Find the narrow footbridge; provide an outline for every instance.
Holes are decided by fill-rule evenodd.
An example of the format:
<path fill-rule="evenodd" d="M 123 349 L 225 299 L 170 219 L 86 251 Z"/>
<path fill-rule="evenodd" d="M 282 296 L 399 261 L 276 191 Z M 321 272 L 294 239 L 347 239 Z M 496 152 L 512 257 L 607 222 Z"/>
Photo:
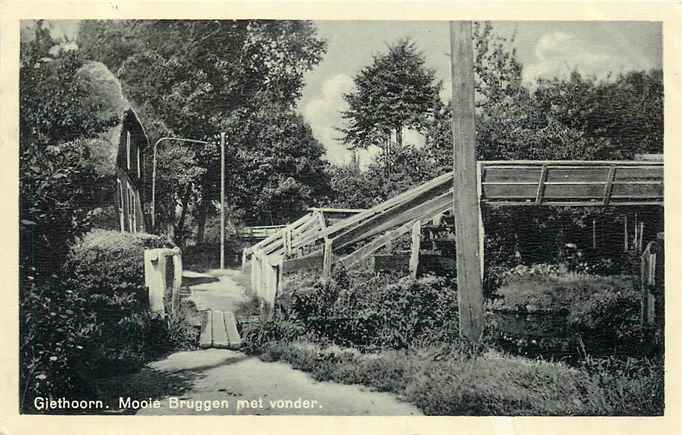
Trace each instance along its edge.
<path fill-rule="evenodd" d="M 398 195 L 367 210 L 315 209 L 243 252 L 242 265 L 243 270 L 250 269 L 252 286 L 263 301 L 270 314 L 279 288 L 288 274 L 305 270 L 319 271 L 323 277 L 329 277 L 334 266 L 340 264 L 347 267 L 366 259 L 378 250 L 407 233 L 413 236 L 409 271 L 416 273 L 419 257 L 421 226 L 430 222 L 439 225 L 444 215 L 450 214 L 454 199 L 453 173 L 449 172 Z M 663 161 L 479 161 L 478 166 L 478 186 L 479 206 L 485 206 L 663 206 Z M 480 222 L 479 236 L 484 238 L 484 225 Z"/>

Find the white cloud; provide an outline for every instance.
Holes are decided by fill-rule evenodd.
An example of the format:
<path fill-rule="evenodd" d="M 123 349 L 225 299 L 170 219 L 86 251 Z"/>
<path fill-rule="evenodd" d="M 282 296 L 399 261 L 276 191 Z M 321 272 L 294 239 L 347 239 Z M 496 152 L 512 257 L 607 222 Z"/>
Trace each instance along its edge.
<path fill-rule="evenodd" d="M 586 75 L 593 75 L 599 78 L 606 76 L 609 72 L 618 73 L 633 69 L 646 69 L 651 67 L 645 59 L 641 58 L 634 59 L 630 56 L 624 56 L 597 44 L 591 43 L 576 36 L 576 35 L 563 32 L 551 32 L 543 35 L 538 41 L 535 47 L 535 59 L 524 67 L 523 76 L 524 80 L 532 82 L 539 78 L 566 77 L 575 69 Z"/>

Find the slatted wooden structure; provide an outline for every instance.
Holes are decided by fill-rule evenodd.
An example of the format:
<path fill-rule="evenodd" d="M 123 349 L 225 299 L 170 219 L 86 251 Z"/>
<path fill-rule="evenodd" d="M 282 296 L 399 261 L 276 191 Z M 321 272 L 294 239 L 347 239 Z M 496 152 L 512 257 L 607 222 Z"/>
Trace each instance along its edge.
<path fill-rule="evenodd" d="M 524 206 L 531 205 L 594 206 L 625 205 L 663 205 L 663 162 L 649 161 L 484 161 L 479 163 L 480 196 L 483 204 Z"/>
<path fill-rule="evenodd" d="M 274 235 L 278 234 L 287 225 L 274 225 L 270 226 L 250 226 L 239 229 L 239 237 L 243 239 L 258 240 L 262 240 Z"/>
<path fill-rule="evenodd" d="M 411 233 L 412 245 L 409 266 L 412 275 L 416 275 L 419 259 L 421 227 L 430 222 L 438 223 L 443 215 L 451 210 L 454 198 L 453 173 L 446 173 L 367 210 L 312 209 L 310 213 L 285 228 L 280 234 L 271 236 L 244 252 L 243 266 L 251 265 L 252 286 L 269 306 L 273 305 L 278 290 L 287 274 L 305 270 L 319 270 L 323 277 L 330 277 L 334 265 L 342 264 L 347 267 L 366 259 L 383 247 L 407 233 Z M 478 187 L 479 201 L 482 206 L 529 206 L 557 205 L 566 206 L 663 205 L 663 162 L 607 161 L 479 161 L 478 166 Z M 484 234 L 481 221 L 480 236 Z"/>
<path fill-rule="evenodd" d="M 304 255 L 304 250 L 299 247 L 295 252 L 294 245 L 300 239 L 309 238 L 340 221 L 363 211 L 364 210 L 329 208 L 311 208 L 307 214 L 291 224 L 284 226 L 276 233 L 272 234 L 255 245 L 244 250 L 242 256 L 242 270 L 250 269 L 251 284 L 257 295 L 263 303 L 262 312 L 267 316 L 271 313 L 277 291 L 280 285 L 283 270 L 282 265 L 284 259 Z"/>

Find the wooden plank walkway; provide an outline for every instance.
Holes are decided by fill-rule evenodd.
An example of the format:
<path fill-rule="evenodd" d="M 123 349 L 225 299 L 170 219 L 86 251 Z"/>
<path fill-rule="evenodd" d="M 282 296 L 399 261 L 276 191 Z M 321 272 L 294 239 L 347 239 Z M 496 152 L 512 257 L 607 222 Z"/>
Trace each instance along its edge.
<path fill-rule="evenodd" d="M 234 314 L 230 311 L 221 311 L 207 310 L 203 312 L 203 317 L 199 345 L 203 348 L 212 348 L 239 349 L 241 345 L 241 338 L 238 332 Z"/>

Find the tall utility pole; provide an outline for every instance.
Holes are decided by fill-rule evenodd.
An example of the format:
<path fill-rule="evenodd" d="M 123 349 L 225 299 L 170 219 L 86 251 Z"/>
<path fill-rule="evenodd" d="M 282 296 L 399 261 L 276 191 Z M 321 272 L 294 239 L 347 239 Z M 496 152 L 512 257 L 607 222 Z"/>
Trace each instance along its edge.
<path fill-rule="evenodd" d="M 476 342 L 480 341 L 484 325 L 481 254 L 480 249 L 482 243 L 479 237 L 481 217 L 477 186 L 477 163 L 475 141 L 474 84 L 472 26 L 470 21 L 450 22 L 452 93 L 452 126 L 454 157 L 454 204 L 458 298 L 460 325 L 460 335 Z"/>
<path fill-rule="evenodd" d="M 220 240 L 220 268 L 221 270 L 225 269 L 225 133 L 221 131 L 221 209 Z"/>

